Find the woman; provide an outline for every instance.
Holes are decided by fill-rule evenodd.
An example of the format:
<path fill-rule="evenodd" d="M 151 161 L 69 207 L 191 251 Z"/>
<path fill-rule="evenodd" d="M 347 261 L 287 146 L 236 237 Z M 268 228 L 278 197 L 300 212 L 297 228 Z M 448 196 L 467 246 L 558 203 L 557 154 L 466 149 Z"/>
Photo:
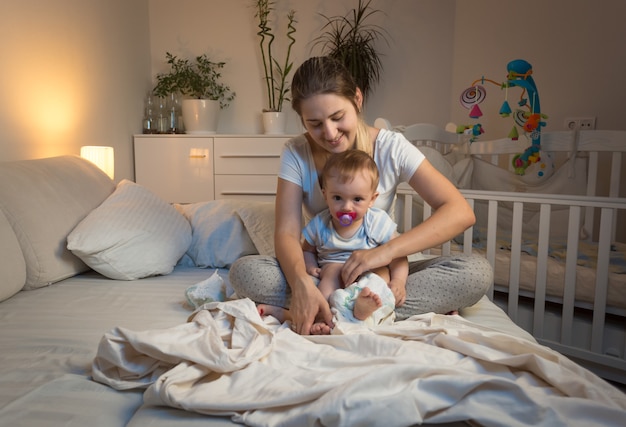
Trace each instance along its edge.
<path fill-rule="evenodd" d="M 257 256 L 241 258 L 230 267 L 230 282 L 239 297 L 247 297 L 258 303 L 290 308 L 293 330 L 300 334 L 309 334 L 314 322 L 322 322 L 332 328 L 332 315 L 327 301 L 317 287 L 317 279 L 307 274 L 300 242 L 303 220 L 307 221 L 326 207 L 317 177 L 329 156 L 353 148 L 365 151 L 373 156 L 380 171 L 379 195 L 374 206 L 391 212 L 397 186 L 406 180 L 436 212 L 427 220 L 389 242 L 374 249 L 355 251 L 344 265 L 342 275 L 344 283 L 354 283 L 362 273 L 388 265 L 394 259 L 428 249 L 454 237 L 473 224 L 475 219 L 472 209 L 455 187 L 428 162 L 420 151 L 398 133 L 374 128 L 365 124 L 361 116 L 363 96 L 344 66 L 330 57 L 314 57 L 304 62 L 294 74 L 291 88 L 293 109 L 298 113 L 307 132 L 289 141 L 283 150 L 276 195 L 275 244 L 276 258 Z M 486 259 L 478 256 L 449 256 L 411 263 L 408 281 L 392 276 L 389 285 L 396 298 L 396 318 L 400 320 L 429 311 L 445 313 L 474 304 L 482 297 L 492 283 L 492 270 Z"/>

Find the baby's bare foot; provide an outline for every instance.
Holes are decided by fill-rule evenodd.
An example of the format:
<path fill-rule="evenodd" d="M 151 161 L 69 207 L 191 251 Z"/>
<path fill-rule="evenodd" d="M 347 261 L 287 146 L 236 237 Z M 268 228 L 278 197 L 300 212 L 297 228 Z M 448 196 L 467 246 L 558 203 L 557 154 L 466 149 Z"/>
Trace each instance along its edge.
<path fill-rule="evenodd" d="M 310 334 L 313 335 L 330 335 L 331 331 L 331 329 L 326 323 L 322 322 L 317 322 L 312 325 L 310 330 Z"/>
<path fill-rule="evenodd" d="M 260 316 L 272 316 L 281 322 L 281 323 L 291 319 L 289 310 L 285 309 L 281 307 L 264 304 L 260 304 L 256 306 Z"/>
<path fill-rule="evenodd" d="M 360 320 L 364 320 L 368 317 L 377 309 L 382 306 L 382 301 L 379 295 L 371 291 L 371 289 L 367 287 L 364 287 L 357 297 L 355 302 L 353 311 L 354 317 Z"/>

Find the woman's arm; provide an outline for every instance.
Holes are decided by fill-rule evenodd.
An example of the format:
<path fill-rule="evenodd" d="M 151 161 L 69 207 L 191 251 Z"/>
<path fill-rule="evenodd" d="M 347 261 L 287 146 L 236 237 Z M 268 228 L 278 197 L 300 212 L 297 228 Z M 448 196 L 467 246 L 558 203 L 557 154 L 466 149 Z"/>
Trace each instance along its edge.
<path fill-rule="evenodd" d="M 475 217 L 473 211 L 463 196 L 453 184 L 439 172 L 425 159 L 409 181 L 410 186 L 433 208 L 433 213 L 428 219 L 396 238 L 376 248 L 366 251 L 355 251 L 346 263 L 342 272 L 342 276 L 349 284 L 364 272 L 390 263 L 393 259 L 402 257 L 434 247 L 453 238 L 475 223 Z"/>
<path fill-rule="evenodd" d="M 395 243 L 399 245 L 393 251 L 398 251 L 403 255 L 407 255 L 437 246 L 453 238 L 464 231 L 475 223 L 475 216 L 473 210 L 464 197 L 453 184 L 425 159 L 408 183 L 433 209 L 433 214 L 426 220 L 390 243 Z"/>
<path fill-rule="evenodd" d="M 303 240 L 302 245 L 303 254 L 305 263 L 305 267 L 308 274 L 318 278 L 320 277 L 320 269 L 317 256 L 316 248 L 305 240 Z"/>
<path fill-rule="evenodd" d="M 332 326 L 332 316 L 328 302 L 319 291 L 311 278 L 307 273 L 300 239 L 302 227 L 302 188 L 295 184 L 279 178 L 278 180 L 276 200 L 275 237 L 274 235 L 276 256 L 292 292 L 290 310 L 296 332 L 302 334 L 309 334 L 312 324 L 317 320 Z"/>

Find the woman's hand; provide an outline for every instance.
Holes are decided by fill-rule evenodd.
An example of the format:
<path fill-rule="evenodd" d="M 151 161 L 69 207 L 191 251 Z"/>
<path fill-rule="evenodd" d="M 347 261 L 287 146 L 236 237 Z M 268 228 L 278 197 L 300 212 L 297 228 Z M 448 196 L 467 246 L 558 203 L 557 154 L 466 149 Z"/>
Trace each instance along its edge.
<path fill-rule="evenodd" d="M 344 265 L 341 274 L 343 282 L 346 286 L 348 286 L 356 281 L 364 273 L 380 267 L 389 265 L 392 260 L 390 256 L 389 251 L 385 250 L 383 246 L 371 249 L 354 251 Z"/>
<path fill-rule="evenodd" d="M 312 325 L 316 322 L 324 322 L 331 330 L 334 326 L 332 320 L 332 315 L 329 304 L 317 287 L 311 282 L 292 287 L 292 295 L 290 307 L 290 311 L 292 319 L 292 329 L 297 333 L 303 335 L 309 335 L 311 330 Z"/>

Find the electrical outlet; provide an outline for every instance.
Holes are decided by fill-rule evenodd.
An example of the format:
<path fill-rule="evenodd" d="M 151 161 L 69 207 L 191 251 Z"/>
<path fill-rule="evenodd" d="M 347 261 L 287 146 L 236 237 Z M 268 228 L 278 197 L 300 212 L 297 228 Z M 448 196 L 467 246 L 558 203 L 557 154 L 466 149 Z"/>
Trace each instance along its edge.
<path fill-rule="evenodd" d="M 564 124 L 566 129 L 577 130 L 591 130 L 595 129 L 595 125 L 596 117 L 580 117 L 578 118 L 566 118 Z"/>

